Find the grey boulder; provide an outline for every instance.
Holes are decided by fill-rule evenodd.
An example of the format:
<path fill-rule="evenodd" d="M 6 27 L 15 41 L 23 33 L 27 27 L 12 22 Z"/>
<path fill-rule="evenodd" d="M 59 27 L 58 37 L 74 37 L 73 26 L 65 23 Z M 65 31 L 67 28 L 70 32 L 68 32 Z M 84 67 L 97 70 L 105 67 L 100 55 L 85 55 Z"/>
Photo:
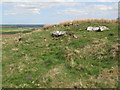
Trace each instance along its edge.
<path fill-rule="evenodd" d="M 99 26 L 99 27 L 101 31 L 108 30 L 110 29 L 105 26 Z"/>
<path fill-rule="evenodd" d="M 57 37 L 66 35 L 66 32 L 64 31 L 53 31 L 52 34 L 53 37 Z"/>
<path fill-rule="evenodd" d="M 101 26 L 95 27 L 89 26 L 91 27 L 87 27 L 87 30 L 90 31 L 101 31 L 108 30 L 110 29 L 105 26 Z"/>

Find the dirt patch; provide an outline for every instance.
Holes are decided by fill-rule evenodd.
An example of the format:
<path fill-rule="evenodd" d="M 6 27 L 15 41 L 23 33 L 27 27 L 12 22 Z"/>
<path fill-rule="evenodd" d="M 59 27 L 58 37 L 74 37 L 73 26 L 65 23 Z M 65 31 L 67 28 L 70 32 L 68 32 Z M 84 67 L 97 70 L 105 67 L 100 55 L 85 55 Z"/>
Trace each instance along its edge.
<path fill-rule="evenodd" d="M 0 37 L 1 38 L 5 38 L 13 36 L 20 35 L 20 33 L 16 33 L 18 34 L 10 34 L 2 35 L 2 37 Z"/>
<path fill-rule="evenodd" d="M 5 38 L 14 36 L 22 34 L 23 33 L 17 33 L 15 34 L 2 34 L 2 37 L 0 37 L 1 38 Z M 37 29 L 39 30 L 35 30 L 31 32 L 29 32 L 29 33 L 41 31 L 42 30 Z M 26 32 L 25 34 L 27 34 Z"/>

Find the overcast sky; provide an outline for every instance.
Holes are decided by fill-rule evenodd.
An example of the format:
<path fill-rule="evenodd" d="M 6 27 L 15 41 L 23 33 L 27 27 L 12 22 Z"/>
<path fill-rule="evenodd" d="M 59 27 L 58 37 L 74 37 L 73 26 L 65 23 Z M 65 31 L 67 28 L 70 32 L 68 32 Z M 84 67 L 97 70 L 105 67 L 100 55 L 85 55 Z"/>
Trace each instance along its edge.
<path fill-rule="evenodd" d="M 43 0 L 23 0 L 25 1 L 17 0 L 3 0 L 1 4 L 0 5 L 0 14 L 0 18 L 2 18 L 2 22 L 0 22 L 0 23 L 7 24 L 51 24 L 58 23 L 62 21 L 77 19 L 95 18 L 101 18 L 112 19 L 116 19 L 118 16 L 118 1 L 120 0 L 94 0 L 94 3 L 93 0 L 84 0 L 84 3 L 83 0 Z"/>

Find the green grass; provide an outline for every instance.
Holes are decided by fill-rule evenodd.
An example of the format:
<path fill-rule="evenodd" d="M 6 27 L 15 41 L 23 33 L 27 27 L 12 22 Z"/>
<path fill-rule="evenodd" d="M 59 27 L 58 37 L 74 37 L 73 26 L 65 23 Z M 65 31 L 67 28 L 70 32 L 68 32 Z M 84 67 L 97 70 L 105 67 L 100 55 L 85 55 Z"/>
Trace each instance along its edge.
<path fill-rule="evenodd" d="M 2 28 L 2 32 L 3 36 L 5 34 L 10 34 L 23 33 L 27 33 L 32 31 L 36 29 L 32 28 Z"/>
<path fill-rule="evenodd" d="M 118 80 L 117 77 L 117 68 L 118 64 L 115 47 L 113 50 L 113 47 L 117 45 L 117 36 L 118 32 L 117 25 L 116 23 L 100 23 L 96 22 L 92 23 L 88 22 L 82 22 L 81 21 L 80 26 L 76 27 L 71 26 L 69 27 L 59 26 L 35 32 L 32 32 L 28 34 L 21 34 L 17 36 L 13 36 L 9 38 L 3 38 L 3 49 L 2 47 L 3 53 L 3 59 L 2 64 L 3 72 L 2 70 L 3 78 L 3 87 L 8 88 L 59 88 L 75 87 L 84 88 L 113 88 L 117 87 Z M 90 25 L 95 26 L 100 25 L 104 25 L 108 26 L 111 30 L 100 32 L 89 32 L 84 29 L 88 26 L 92 26 Z M 70 36 L 55 37 L 51 37 L 51 32 L 55 30 L 61 30 L 65 31 L 70 34 L 71 33 L 75 34 L 78 38 L 77 39 Z M 22 41 L 16 41 L 20 38 L 18 37 L 22 37 Z M 108 72 L 112 69 L 112 73 Z M 110 34 L 115 34 L 111 37 Z M 114 52 L 110 53 L 111 49 Z M 65 59 L 68 57 L 68 60 Z M 75 51 L 77 50 L 78 52 Z M 102 74 L 102 79 L 101 77 Z"/>

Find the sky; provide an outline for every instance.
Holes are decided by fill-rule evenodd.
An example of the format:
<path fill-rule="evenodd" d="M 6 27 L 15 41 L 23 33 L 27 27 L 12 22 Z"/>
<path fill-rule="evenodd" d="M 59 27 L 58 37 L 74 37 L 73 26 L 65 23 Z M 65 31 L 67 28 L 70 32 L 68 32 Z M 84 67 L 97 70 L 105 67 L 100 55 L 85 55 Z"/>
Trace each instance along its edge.
<path fill-rule="evenodd" d="M 120 0 L 23 0 L 25 1 L 17 0 L 2 0 L 2 2 L 0 4 L 0 17 L 2 20 L 1 22 L 0 20 L 0 24 L 55 24 L 64 21 L 78 19 L 96 18 L 97 18 L 116 19 L 118 16 L 118 1 Z"/>

